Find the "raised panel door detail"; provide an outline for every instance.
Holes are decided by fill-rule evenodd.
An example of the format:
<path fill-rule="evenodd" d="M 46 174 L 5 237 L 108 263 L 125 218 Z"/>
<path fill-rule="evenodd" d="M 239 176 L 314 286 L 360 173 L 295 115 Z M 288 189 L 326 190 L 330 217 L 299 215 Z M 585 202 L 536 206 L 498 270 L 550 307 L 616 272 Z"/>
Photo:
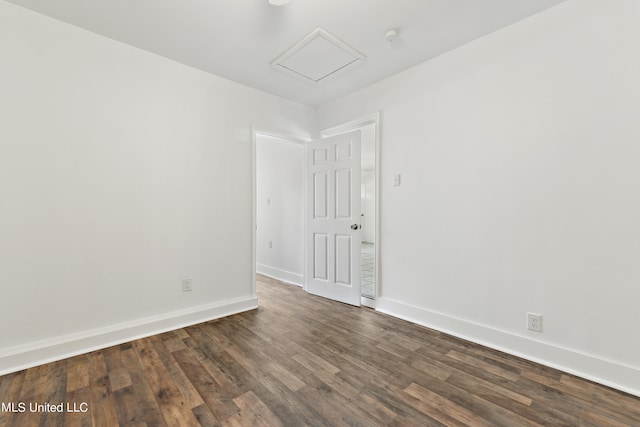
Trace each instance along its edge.
<path fill-rule="evenodd" d="M 325 148 L 318 149 L 314 149 L 313 152 L 313 165 L 317 165 L 326 164 L 328 160 L 328 150 L 325 146 Z"/>
<path fill-rule="evenodd" d="M 327 195 L 328 197 L 327 188 L 327 172 L 320 172 L 314 174 L 313 201 L 313 205 L 314 218 L 327 218 Z"/>
<path fill-rule="evenodd" d="M 352 184 L 351 186 L 352 173 L 351 169 L 340 169 L 335 171 L 335 183 L 336 187 L 335 192 L 336 219 L 349 219 L 352 217 L 351 210 L 351 192 Z"/>
<path fill-rule="evenodd" d="M 336 144 L 335 149 L 336 157 L 336 161 L 349 160 L 352 158 L 352 145 L 351 141 Z"/>
<path fill-rule="evenodd" d="M 335 235 L 335 275 L 336 273 L 335 282 L 344 285 L 351 285 L 351 275 L 352 237 L 349 235 Z"/>
<path fill-rule="evenodd" d="M 362 233 L 358 227 L 353 228 L 353 223 L 360 223 L 360 184 L 361 180 L 360 131 L 354 131 L 349 133 L 337 135 L 310 142 L 307 146 L 306 212 L 307 226 L 305 275 L 307 292 L 353 305 L 360 305 L 360 242 Z"/>
<path fill-rule="evenodd" d="M 314 233 L 314 277 L 315 279 L 328 280 L 328 235 L 324 234 Z"/>

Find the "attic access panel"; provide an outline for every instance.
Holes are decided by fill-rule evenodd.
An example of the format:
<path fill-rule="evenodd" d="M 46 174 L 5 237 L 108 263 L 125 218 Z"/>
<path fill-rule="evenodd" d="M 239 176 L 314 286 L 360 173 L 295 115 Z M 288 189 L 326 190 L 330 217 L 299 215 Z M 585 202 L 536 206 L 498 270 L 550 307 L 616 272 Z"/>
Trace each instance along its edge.
<path fill-rule="evenodd" d="M 323 29 L 318 28 L 269 63 L 272 67 L 276 68 L 314 84 L 318 84 L 327 78 L 345 70 L 365 60 L 365 56 Z"/>

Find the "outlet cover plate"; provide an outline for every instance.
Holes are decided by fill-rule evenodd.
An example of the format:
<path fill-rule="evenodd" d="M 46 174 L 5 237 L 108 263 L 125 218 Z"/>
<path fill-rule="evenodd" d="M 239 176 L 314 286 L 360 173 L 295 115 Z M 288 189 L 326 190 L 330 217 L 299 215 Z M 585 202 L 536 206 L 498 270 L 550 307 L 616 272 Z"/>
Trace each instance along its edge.
<path fill-rule="evenodd" d="M 527 313 L 527 329 L 530 330 L 537 332 L 542 332 L 542 316 L 541 314 L 531 313 Z"/>

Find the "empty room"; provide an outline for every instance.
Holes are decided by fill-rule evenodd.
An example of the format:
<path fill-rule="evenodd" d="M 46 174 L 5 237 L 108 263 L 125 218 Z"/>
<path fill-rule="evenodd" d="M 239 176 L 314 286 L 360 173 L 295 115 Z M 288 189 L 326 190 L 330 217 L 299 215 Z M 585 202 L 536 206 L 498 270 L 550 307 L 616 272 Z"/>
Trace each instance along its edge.
<path fill-rule="evenodd" d="M 640 2 L 631 0 L 232 0 L 0 0 L 0 426 L 640 426 Z"/>

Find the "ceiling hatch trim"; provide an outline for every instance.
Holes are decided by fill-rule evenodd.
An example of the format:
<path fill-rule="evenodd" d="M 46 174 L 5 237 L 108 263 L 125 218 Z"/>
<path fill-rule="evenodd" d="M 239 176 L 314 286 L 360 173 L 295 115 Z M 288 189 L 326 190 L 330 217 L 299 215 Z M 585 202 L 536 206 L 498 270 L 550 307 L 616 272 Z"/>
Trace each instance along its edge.
<path fill-rule="evenodd" d="M 271 66 L 293 76 L 304 80 L 311 84 L 318 85 L 328 78 L 333 77 L 366 61 L 366 56 L 331 34 L 321 28 L 317 28 L 270 62 Z"/>

